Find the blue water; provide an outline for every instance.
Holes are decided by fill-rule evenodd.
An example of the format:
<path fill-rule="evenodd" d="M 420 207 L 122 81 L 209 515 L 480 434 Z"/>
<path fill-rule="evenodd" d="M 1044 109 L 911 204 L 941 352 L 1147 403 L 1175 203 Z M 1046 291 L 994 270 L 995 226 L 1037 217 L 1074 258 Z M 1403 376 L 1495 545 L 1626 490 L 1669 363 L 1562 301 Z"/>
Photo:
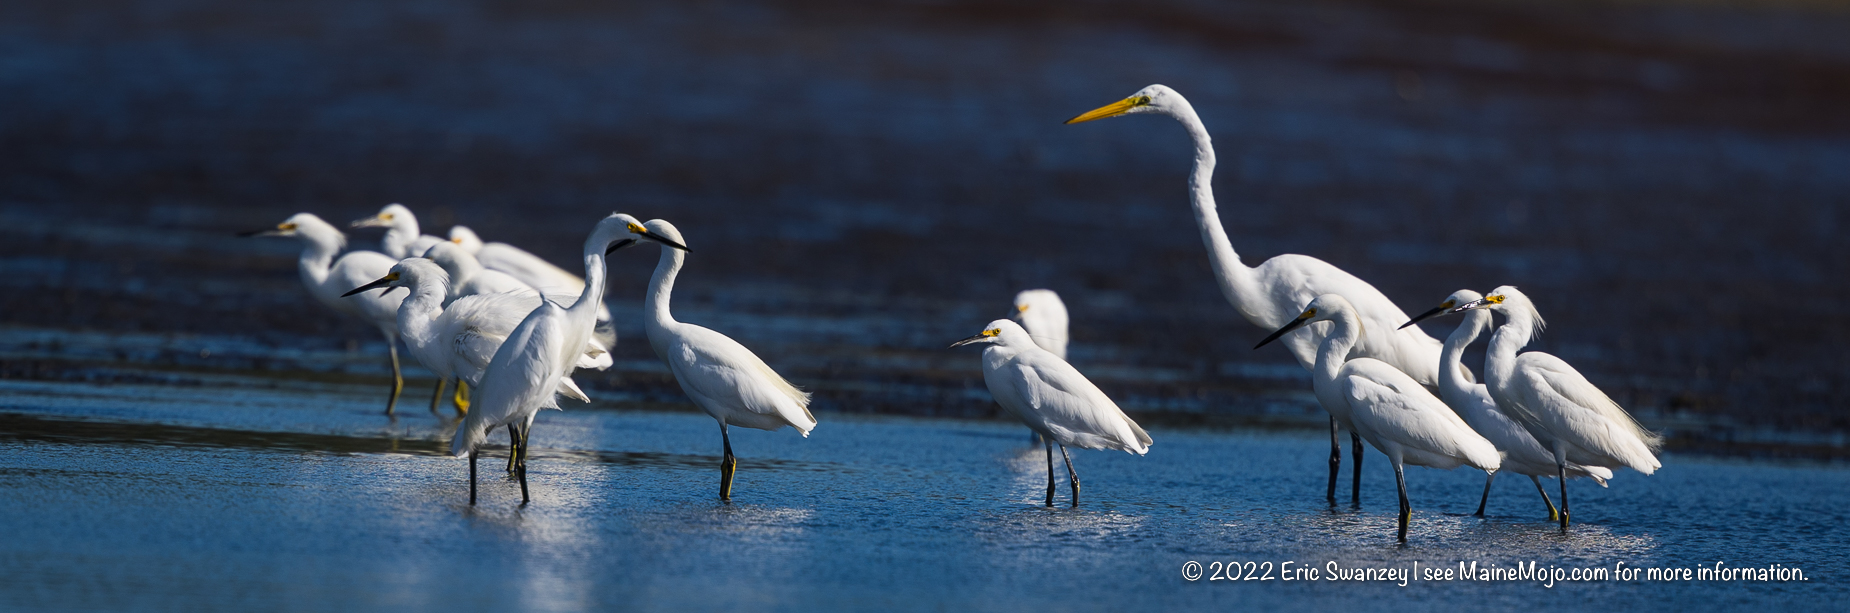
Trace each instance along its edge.
<path fill-rule="evenodd" d="M 0 381 L 0 513 L 9 526 L 0 544 L 0 607 L 21 609 L 400 610 L 746 609 L 751 610 L 1155 610 L 1240 605 L 1294 610 L 1469 605 L 1475 608 L 1672 609 L 1734 608 L 1776 602 L 1795 610 L 1827 610 L 1847 595 L 1844 522 L 1850 505 L 1850 471 L 1840 466 L 1743 462 L 1671 454 L 1654 477 L 1622 472 L 1609 489 L 1573 482 L 1573 533 L 1560 536 L 1525 478 L 1501 478 L 1484 519 L 1473 517 L 1483 473 L 1408 469 L 1415 514 L 1408 544 L 1394 543 L 1394 482 L 1382 456 L 1369 452 L 1361 508 L 1323 501 L 1327 439 L 1318 433 L 1150 429 L 1157 442 L 1148 456 L 1082 451 L 1074 457 L 1082 479 L 1082 504 L 1070 509 L 1064 474 L 1054 509 L 1042 507 L 1046 460 L 1021 426 L 999 422 L 824 415 L 812 437 L 733 429 L 740 464 L 733 505 L 716 501 L 719 438 L 714 421 L 698 413 L 602 408 L 544 413 L 534 431 L 530 476 L 534 501 L 521 507 L 517 485 L 501 476 L 501 449 L 486 453 L 480 504 L 467 505 L 466 463 L 441 454 L 455 421 L 430 415 L 414 400 L 395 420 L 379 415 L 373 386 L 224 375 L 203 386 Z M 1184 563 L 1238 562 L 1384 568 L 1535 563 L 1541 568 L 1694 567 L 1720 561 L 1731 567 L 1781 565 L 1802 569 L 1806 581 L 1739 583 L 1685 581 L 1507 582 L 1385 582 L 1184 580 Z"/>

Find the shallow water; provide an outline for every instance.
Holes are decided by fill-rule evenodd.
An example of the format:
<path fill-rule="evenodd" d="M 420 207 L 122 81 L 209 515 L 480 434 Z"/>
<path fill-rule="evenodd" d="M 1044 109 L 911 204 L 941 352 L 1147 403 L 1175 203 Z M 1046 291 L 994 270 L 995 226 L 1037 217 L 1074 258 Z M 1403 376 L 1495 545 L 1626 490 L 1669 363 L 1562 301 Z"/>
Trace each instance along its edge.
<path fill-rule="evenodd" d="M 1408 469 L 1408 486 L 1416 510 L 1408 545 L 1395 545 L 1392 475 L 1381 456 L 1369 452 L 1361 509 L 1323 502 L 1325 439 L 1313 434 L 1158 429 L 1150 455 L 1078 451 L 1083 504 L 1070 509 L 1064 475 L 1055 509 L 1041 506 L 1046 459 L 1020 426 L 1000 422 L 827 415 L 812 437 L 734 429 L 741 462 L 733 505 L 715 501 L 719 442 L 713 421 L 697 413 L 588 409 L 545 413 L 534 430 L 530 478 L 534 501 L 521 507 L 517 486 L 500 475 L 501 449 L 486 453 L 480 503 L 467 506 L 466 462 L 442 454 L 454 423 L 414 409 L 392 420 L 378 414 L 372 387 L 227 376 L 207 386 L 0 381 L 0 511 L 11 528 L 0 542 L 0 589 L 14 608 L 364 609 L 555 610 L 620 607 L 789 610 L 1138 609 L 1235 604 L 1303 610 L 1370 604 L 1383 597 L 1408 606 L 1467 602 L 1492 607 L 1704 608 L 1787 601 L 1796 609 L 1826 609 L 1846 596 L 1843 523 L 1850 505 L 1850 471 L 1829 465 L 1754 463 L 1671 455 L 1655 477 L 1622 472 L 1609 489 L 1573 482 L 1574 531 L 1560 537 L 1524 478 L 1500 479 L 1486 519 L 1472 517 L 1483 473 Z M 1190 560 L 1379 567 L 1535 562 L 1542 568 L 1782 565 L 1801 568 L 1808 582 L 1731 584 L 1686 581 L 1482 582 L 1184 581 L 1182 567 Z"/>

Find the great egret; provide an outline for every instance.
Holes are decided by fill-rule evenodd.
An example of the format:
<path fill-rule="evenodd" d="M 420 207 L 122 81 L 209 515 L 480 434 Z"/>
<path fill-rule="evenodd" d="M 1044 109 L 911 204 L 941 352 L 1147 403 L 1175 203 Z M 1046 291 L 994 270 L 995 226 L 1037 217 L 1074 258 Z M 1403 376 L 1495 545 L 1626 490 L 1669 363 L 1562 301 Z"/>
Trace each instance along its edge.
<path fill-rule="evenodd" d="M 985 382 L 996 402 L 1045 438 L 1048 469 L 1046 506 L 1053 506 L 1055 483 L 1052 449 L 1056 441 L 1059 445 L 1069 473 L 1073 508 L 1079 505 L 1080 483 L 1066 450 L 1067 445 L 1090 449 L 1117 449 L 1143 456 L 1153 442 L 1149 435 L 1100 390 L 1068 363 L 1038 345 L 1025 329 L 1012 321 L 1004 319 L 991 322 L 981 333 L 951 344 L 952 348 L 974 344 L 988 344 L 983 353 Z"/>
<path fill-rule="evenodd" d="M 1550 451 L 1541 446 L 1528 431 L 1499 410 L 1484 384 L 1467 380 L 1463 374 L 1468 371 L 1462 364 L 1462 353 L 1483 331 L 1491 327 L 1492 317 L 1489 311 L 1475 310 L 1465 313 L 1464 320 L 1446 340 L 1442 351 L 1440 375 L 1440 397 L 1478 433 L 1503 452 L 1502 470 L 1529 476 L 1548 508 L 1550 521 L 1558 520 L 1558 512 L 1539 481 L 1540 476 L 1558 476 Z M 1481 299 L 1482 295 L 1470 290 L 1458 290 L 1435 308 L 1415 317 L 1404 325 L 1411 326 L 1418 322 L 1447 312 L 1459 305 Z M 1604 467 L 1570 464 L 1567 473 L 1570 477 L 1589 477 L 1604 487 L 1612 472 Z M 1488 475 L 1476 516 L 1484 516 L 1491 485 L 1497 472 Z"/>
<path fill-rule="evenodd" d="M 383 293 L 349 301 L 340 297 L 343 291 L 387 273 L 396 261 L 378 252 L 354 251 L 339 255 L 346 242 L 345 237 L 337 228 L 311 213 L 298 213 L 272 228 L 242 232 L 239 236 L 284 236 L 298 238 L 304 244 L 298 265 L 301 280 L 312 296 L 329 307 L 362 320 L 376 327 L 385 338 L 390 355 L 394 382 L 385 413 L 391 415 L 404 384 L 397 351 L 398 339 L 397 312 L 404 297 Z"/>
<path fill-rule="evenodd" d="M 806 438 L 818 422 L 808 409 L 811 396 L 795 387 L 744 346 L 722 334 L 700 326 L 675 321 L 669 309 L 673 285 L 688 250 L 675 226 L 658 218 L 631 229 L 635 236 L 660 243 L 662 252 L 652 276 L 646 299 L 649 316 L 644 326 L 653 351 L 668 366 L 682 389 L 699 407 L 718 421 L 722 435 L 723 455 L 721 467 L 720 500 L 729 501 L 737 461 L 729 444 L 728 425 L 776 431 L 788 424 Z"/>
<path fill-rule="evenodd" d="M 583 279 L 525 251 L 504 243 L 484 243 L 470 228 L 458 225 L 451 228 L 449 242 L 460 247 L 462 251 L 474 257 L 481 266 L 497 275 L 506 275 L 550 297 L 556 295 L 567 295 L 573 301 L 586 285 Z M 607 305 L 603 304 L 600 298 L 594 338 L 608 348 L 614 348 L 617 340 L 613 317 Z"/>
<path fill-rule="evenodd" d="M 1370 284 L 1317 258 L 1293 254 L 1278 255 L 1253 268 L 1245 266 L 1229 241 L 1218 215 L 1211 185 L 1216 156 L 1207 131 L 1189 102 L 1173 89 L 1153 84 L 1118 102 L 1084 113 L 1065 122 L 1071 124 L 1128 114 L 1155 113 L 1166 115 L 1182 123 L 1195 145 L 1196 153 L 1189 181 L 1194 212 L 1223 296 L 1251 323 L 1269 331 L 1287 323 L 1318 295 L 1332 293 L 1344 296 L 1352 304 L 1363 329 L 1349 356 L 1375 358 L 1411 376 L 1422 385 L 1436 387 L 1440 343 L 1418 328 L 1396 329 L 1408 316 Z M 1307 333 L 1283 341 L 1304 368 L 1313 368 L 1319 343 L 1330 333 L 1328 326 L 1315 326 Z M 1333 416 L 1328 499 L 1333 503 L 1340 460 L 1337 423 Z M 1352 432 L 1355 461 L 1351 498 L 1358 503 L 1362 441 Z"/>
<path fill-rule="evenodd" d="M 541 305 L 542 297 L 530 289 L 466 296 L 446 305 L 443 301 L 447 293 L 448 275 L 438 264 L 423 258 L 408 258 L 394 265 L 389 272 L 378 279 L 347 292 L 344 296 L 355 296 L 373 289 L 403 287 L 410 291 L 397 312 L 398 328 L 412 355 L 424 366 L 444 380 L 459 380 L 458 408 L 466 413 L 469 404 L 461 396 L 463 386 L 479 384 L 483 371 L 499 347 L 522 319 Z M 585 345 L 574 366 L 578 368 L 606 369 L 612 362 L 607 350 L 592 341 Z M 568 375 L 559 379 L 559 394 L 585 402 L 590 400 Z"/>
<path fill-rule="evenodd" d="M 1016 311 L 1012 316 L 1028 333 L 1036 345 L 1065 361 L 1068 342 L 1068 314 L 1064 303 L 1054 291 L 1046 289 L 1033 289 L 1019 292 L 1013 301 Z"/>
<path fill-rule="evenodd" d="M 1505 322 L 1491 337 L 1484 370 L 1488 391 L 1500 409 L 1524 427 L 1541 445 L 1551 450 L 1561 485 L 1560 526 L 1564 534 L 1569 526 L 1569 506 L 1566 489 L 1567 473 L 1570 463 L 1586 466 L 1614 467 L 1625 466 L 1649 475 L 1662 466 L 1654 454 L 1661 447 L 1662 438 L 1644 429 L 1633 417 L 1566 362 L 1543 352 L 1518 353 L 1545 324 L 1531 300 L 1512 286 L 1502 286 L 1479 299 L 1453 307 L 1451 314 L 1484 308 L 1504 314 Z"/>
<path fill-rule="evenodd" d="M 1475 432 L 1439 399 L 1413 378 L 1385 362 L 1371 358 L 1348 358 L 1363 332 L 1364 322 L 1350 302 L 1339 294 L 1324 294 L 1313 299 L 1304 311 L 1257 344 L 1255 350 L 1297 329 L 1323 321 L 1334 322 L 1318 350 L 1313 372 L 1314 390 L 1321 404 L 1340 421 L 1390 458 L 1395 472 L 1400 499 L 1399 540 L 1405 543 L 1411 510 L 1405 487 L 1403 463 L 1449 470 L 1465 463 L 1491 473 L 1500 468 L 1500 455 L 1494 445 Z"/>
<path fill-rule="evenodd" d="M 522 492 L 523 504 L 529 501 L 525 464 L 531 423 L 541 408 L 557 408 L 555 393 L 592 338 L 596 312 L 605 288 L 605 255 L 636 240 L 627 237 L 637 221 L 628 215 L 614 214 L 597 222 L 582 248 L 586 282 L 574 304 L 563 308 L 546 300 L 525 316 L 496 351 L 483 372 L 473 406 L 452 439 L 451 452 L 458 457 L 468 455 L 470 462 L 470 504 L 476 500 L 476 458 L 489 430 L 505 425 L 510 428 L 511 456 Z"/>
<path fill-rule="evenodd" d="M 356 220 L 349 224 L 351 228 L 362 228 L 383 227 L 388 228 L 381 241 L 382 251 L 396 261 L 407 257 L 421 255 L 432 245 L 445 240 L 439 237 L 421 234 L 416 218 L 406 206 L 394 203 L 384 207 L 375 215 Z"/>

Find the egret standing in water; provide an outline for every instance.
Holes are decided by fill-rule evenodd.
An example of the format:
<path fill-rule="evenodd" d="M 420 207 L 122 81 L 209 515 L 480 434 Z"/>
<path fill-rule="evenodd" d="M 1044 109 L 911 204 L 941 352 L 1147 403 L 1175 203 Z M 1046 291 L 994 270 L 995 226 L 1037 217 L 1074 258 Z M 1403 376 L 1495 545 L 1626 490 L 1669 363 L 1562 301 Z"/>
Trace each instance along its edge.
<path fill-rule="evenodd" d="M 1052 449 L 1057 441 L 1068 469 L 1073 508 L 1079 505 L 1080 483 L 1066 450 L 1068 445 L 1089 449 L 1116 449 L 1143 456 L 1153 442 L 1149 435 L 1100 390 L 1068 363 L 1036 344 L 1027 331 L 1011 320 L 993 321 L 980 333 L 952 344 L 952 348 L 975 344 L 987 344 L 982 356 L 985 382 L 996 402 L 1044 437 L 1048 470 L 1048 481 L 1045 505 L 1051 508 L 1056 490 Z"/>
<path fill-rule="evenodd" d="M 1492 335 L 1484 369 L 1487 388 L 1499 409 L 1522 425 L 1541 445 L 1551 450 L 1560 481 L 1561 504 L 1558 517 L 1563 534 L 1569 527 L 1569 511 L 1566 486 L 1570 465 L 1609 467 L 1627 466 L 1649 476 L 1662 465 L 1654 455 L 1661 445 L 1662 438 L 1644 429 L 1633 417 L 1566 362 L 1543 352 L 1518 353 L 1545 324 L 1530 300 L 1513 286 L 1503 286 L 1480 298 L 1453 307 L 1451 314 L 1485 308 L 1505 315 L 1505 323 Z"/>
<path fill-rule="evenodd" d="M 1277 255 L 1255 267 L 1245 266 L 1231 244 L 1219 218 L 1210 183 L 1217 160 L 1208 133 L 1190 103 L 1171 88 L 1153 84 L 1122 100 L 1067 120 L 1071 124 L 1128 114 L 1151 113 L 1166 115 L 1182 123 L 1194 143 L 1196 153 L 1189 181 L 1195 215 L 1222 293 L 1244 318 L 1263 329 L 1272 330 L 1287 324 L 1313 299 L 1326 292 L 1341 295 L 1350 302 L 1362 327 L 1348 357 L 1375 358 L 1407 374 L 1424 386 L 1436 387 L 1440 343 L 1418 328 L 1396 329 L 1408 316 L 1369 283 L 1317 258 L 1292 254 Z M 1319 343 L 1332 332 L 1327 324 L 1283 341 L 1293 355 L 1307 370 L 1314 367 Z M 1339 420 L 1332 415 L 1330 473 L 1327 497 L 1333 504 L 1341 454 L 1336 432 Z M 1351 498 L 1358 503 L 1362 448 L 1360 437 L 1352 431 L 1355 463 Z"/>
<path fill-rule="evenodd" d="M 303 243 L 298 268 L 301 279 L 311 295 L 329 307 L 360 319 L 376 327 L 385 338 L 391 359 L 393 385 L 385 412 L 391 416 L 403 387 L 403 379 L 397 351 L 398 342 L 397 315 L 403 296 L 371 295 L 354 300 L 342 299 L 342 292 L 386 274 L 396 261 L 381 253 L 357 250 L 340 256 L 346 237 L 335 227 L 310 213 L 298 213 L 272 228 L 243 232 L 240 236 L 278 236 L 295 237 Z"/>
<path fill-rule="evenodd" d="M 1405 542 L 1411 511 L 1404 479 L 1403 464 L 1449 469 L 1465 464 L 1493 473 L 1500 468 L 1500 455 L 1495 446 L 1471 429 L 1464 421 L 1416 380 L 1387 363 L 1373 358 L 1348 358 L 1363 332 L 1363 321 L 1349 301 L 1336 293 L 1317 296 L 1298 316 L 1255 345 L 1255 350 L 1293 331 L 1325 320 L 1333 323 L 1318 349 L 1313 374 L 1314 391 L 1324 408 L 1390 459 L 1396 476 L 1400 502 L 1398 540 Z"/>
<path fill-rule="evenodd" d="M 1529 476 L 1547 506 L 1551 522 L 1558 519 L 1558 512 L 1539 481 L 1539 477 L 1558 475 L 1551 454 L 1524 428 L 1499 410 L 1485 384 L 1471 382 L 1464 375 L 1467 370 L 1462 363 L 1462 352 L 1484 331 L 1492 326 L 1490 311 L 1474 310 L 1464 314 L 1464 320 L 1445 341 L 1440 372 L 1440 397 L 1478 433 L 1492 443 L 1503 455 L 1501 470 Z M 1460 305 L 1481 299 L 1482 295 L 1470 290 L 1457 290 L 1437 307 L 1417 316 L 1403 326 L 1411 326 L 1420 321 L 1446 313 Z M 1589 477 L 1603 487 L 1612 474 L 1610 470 L 1596 466 L 1585 466 L 1569 463 L 1567 474 L 1573 477 Z M 1491 485 L 1497 472 L 1487 474 L 1485 488 L 1475 515 L 1484 516 Z"/>
<path fill-rule="evenodd" d="M 728 426 L 733 425 L 771 431 L 790 425 L 806 438 L 818 422 L 808 409 L 811 396 L 795 387 L 744 346 L 722 334 L 700 326 L 676 321 L 669 312 L 672 287 L 688 250 L 675 226 L 658 218 L 630 229 L 638 237 L 660 243 L 662 252 L 648 289 L 645 329 L 653 351 L 667 364 L 682 389 L 700 408 L 718 421 L 722 435 L 723 455 L 721 467 L 720 500 L 729 502 L 737 461 L 730 446 Z"/>
<path fill-rule="evenodd" d="M 349 224 L 351 228 L 362 228 L 383 227 L 387 228 L 381 243 L 382 251 L 396 261 L 423 254 L 429 247 L 445 240 L 439 237 L 420 234 L 418 222 L 416 218 L 406 206 L 394 203 L 384 207 L 375 215 L 356 220 Z"/>
<path fill-rule="evenodd" d="M 1046 289 L 1035 289 L 1020 291 L 1014 299 L 1016 313 L 1012 316 L 1026 331 L 1037 345 L 1065 361 L 1068 342 L 1068 314 L 1064 303 L 1054 291 Z"/>
<path fill-rule="evenodd" d="M 598 222 L 582 246 L 586 283 L 574 304 L 563 308 L 546 300 L 524 317 L 493 354 L 481 377 L 472 408 L 452 439 L 451 452 L 458 457 L 468 456 L 470 463 L 470 505 L 476 502 L 476 462 L 478 450 L 490 430 L 504 425 L 510 427 L 512 461 L 522 491 L 523 505 L 529 500 L 525 461 L 532 422 L 540 408 L 557 408 L 555 394 L 593 336 L 595 316 L 605 286 L 605 255 L 634 241 L 629 231 L 636 226 L 634 217 L 616 213 Z"/>

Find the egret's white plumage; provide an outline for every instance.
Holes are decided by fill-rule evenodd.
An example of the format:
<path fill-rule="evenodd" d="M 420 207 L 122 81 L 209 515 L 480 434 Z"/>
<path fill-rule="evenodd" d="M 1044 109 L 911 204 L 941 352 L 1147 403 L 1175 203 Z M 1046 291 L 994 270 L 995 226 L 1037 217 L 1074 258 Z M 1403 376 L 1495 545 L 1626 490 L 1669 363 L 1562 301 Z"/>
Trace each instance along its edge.
<path fill-rule="evenodd" d="M 532 420 L 541 408 L 557 408 L 555 392 L 590 342 L 605 283 L 605 253 L 622 245 L 635 223 L 634 217 L 616 213 L 598 222 L 582 247 L 587 284 L 580 289 L 579 298 L 567 308 L 545 300 L 518 323 L 493 355 L 481 376 L 474 407 L 451 441 L 452 454 L 470 457 L 471 505 L 475 499 L 475 453 L 490 430 L 505 425 L 519 430 L 510 434 L 518 448 L 515 470 L 522 488 L 523 503 L 528 499 L 524 459 Z"/>
<path fill-rule="evenodd" d="M 1473 382 L 1464 375 L 1468 371 L 1462 363 L 1463 351 L 1492 325 L 1490 311 L 1474 310 L 1464 313 L 1464 320 L 1446 340 L 1442 351 L 1439 387 L 1441 399 L 1464 419 L 1471 428 L 1493 444 L 1503 455 L 1501 472 L 1512 472 L 1531 477 L 1548 507 L 1551 520 L 1559 518 L 1556 510 L 1539 481 L 1541 476 L 1558 477 L 1552 453 L 1541 445 L 1527 430 L 1500 410 L 1485 384 Z M 1482 295 L 1470 290 L 1458 290 L 1437 307 L 1409 321 L 1408 325 L 1442 314 L 1460 305 L 1481 299 Z M 1603 486 L 1613 473 L 1607 468 L 1569 463 L 1567 473 L 1569 477 L 1588 477 Z M 1483 516 L 1491 482 L 1497 473 L 1490 473 L 1476 515 Z"/>
<path fill-rule="evenodd" d="M 273 228 L 241 233 L 245 236 L 284 236 L 297 238 L 304 245 L 298 264 L 299 277 L 311 295 L 328 307 L 362 320 L 378 329 L 385 338 L 391 358 L 394 381 L 386 412 L 392 414 L 403 383 L 397 352 L 399 333 L 397 326 L 397 312 L 404 296 L 375 294 L 350 300 L 342 297 L 342 293 L 387 273 L 396 261 L 383 254 L 367 251 L 354 251 L 341 255 L 347 239 L 339 229 L 311 213 L 298 213 Z"/>
<path fill-rule="evenodd" d="M 1052 507 L 1054 486 L 1052 446 L 1057 441 L 1065 457 L 1067 445 L 1088 449 L 1116 449 L 1140 455 L 1145 454 L 1153 441 L 1145 431 L 1132 420 L 1106 395 L 1067 362 L 1038 345 L 1026 330 L 1014 322 L 1005 319 L 992 322 L 980 333 L 952 345 L 986 344 L 983 355 L 985 382 L 996 402 L 1045 438 L 1049 470 L 1049 481 L 1046 504 Z M 1073 494 L 1072 505 L 1077 506 L 1080 486 L 1068 457 L 1067 461 Z"/>
<path fill-rule="evenodd" d="M 566 297 L 562 302 L 575 300 L 586 285 L 583 279 L 523 250 L 504 243 L 484 243 L 470 228 L 458 225 L 451 228 L 449 243 L 457 246 L 483 268 L 497 286 L 505 285 L 505 279 L 509 277 L 550 297 L 561 296 Z M 612 312 L 600 299 L 594 338 L 606 348 L 614 348 L 618 342 Z"/>
<path fill-rule="evenodd" d="M 1068 314 L 1064 303 L 1054 291 L 1045 288 L 1020 291 L 1014 299 L 1015 312 L 1012 316 L 1027 332 L 1037 345 L 1065 361 L 1068 342 Z"/>
<path fill-rule="evenodd" d="M 358 219 L 351 223 L 351 228 L 362 228 L 381 227 L 387 228 L 381 242 L 382 251 L 395 261 L 423 254 L 430 246 L 440 242 L 445 242 L 443 238 L 421 234 L 417 220 L 408 208 L 395 202 L 384 207 L 376 215 Z"/>
<path fill-rule="evenodd" d="M 1491 473 L 1500 467 L 1501 459 L 1497 448 L 1470 428 L 1455 412 L 1412 377 L 1383 361 L 1370 358 L 1348 358 L 1366 326 L 1349 301 L 1334 293 L 1316 297 L 1297 317 L 1260 342 L 1260 346 L 1300 328 L 1327 321 L 1333 324 L 1319 347 L 1313 371 L 1314 390 L 1321 404 L 1333 415 L 1390 458 L 1395 470 L 1401 499 L 1399 538 L 1404 542 L 1411 511 L 1404 484 L 1403 463 L 1449 470 L 1467 464 Z"/>
<path fill-rule="evenodd" d="M 679 231 L 670 223 L 657 219 L 632 229 L 637 237 L 655 241 L 664 245 L 646 297 L 648 313 L 644 326 L 653 351 L 670 369 L 679 385 L 695 404 L 719 422 L 723 444 L 721 500 L 730 500 L 732 476 L 736 473 L 736 459 L 731 451 L 727 429 L 730 424 L 771 431 L 790 425 L 806 438 L 817 422 L 808 408 L 811 396 L 792 385 L 747 348 L 727 336 L 700 326 L 676 321 L 669 310 L 674 279 L 684 264 L 686 249 Z"/>
<path fill-rule="evenodd" d="M 1648 475 L 1662 466 L 1654 454 L 1661 444 L 1661 438 L 1642 427 L 1622 408 L 1566 362 L 1554 356 L 1535 351 L 1517 354 L 1545 324 L 1530 300 L 1513 286 L 1502 286 L 1477 300 L 1458 305 L 1452 312 L 1486 309 L 1505 315 L 1505 321 L 1492 336 L 1486 358 L 1484 377 L 1488 391 L 1500 410 L 1523 426 L 1542 446 L 1551 450 L 1558 473 L 1564 473 L 1569 464 L 1612 468 L 1626 466 Z M 1564 532 L 1569 523 L 1566 481 L 1562 479 L 1560 521 Z"/>
<path fill-rule="evenodd" d="M 1349 301 L 1363 327 L 1347 358 L 1366 357 L 1380 360 L 1409 375 L 1426 387 L 1436 386 L 1440 343 L 1418 328 L 1398 329 L 1408 316 L 1370 284 L 1318 258 L 1293 254 L 1278 255 L 1254 267 L 1246 267 L 1232 246 L 1218 214 L 1211 184 L 1216 158 L 1208 132 L 1189 102 L 1180 94 L 1161 84 L 1148 86 L 1122 101 L 1096 109 L 1069 120 L 1069 124 L 1128 114 L 1149 113 L 1164 114 L 1182 123 L 1193 141 L 1196 151 L 1190 182 L 1191 203 L 1221 291 L 1240 314 L 1254 325 L 1271 331 L 1290 322 L 1310 301 L 1322 294 L 1339 294 Z M 1313 369 L 1320 343 L 1332 332 L 1328 324 L 1282 341 L 1304 368 Z M 1333 433 L 1329 497 L 1333 502 L 1335 482 L 1340 453 Z M 1359 485 L 1359 441 L 1355 481 Z"/>
<path fill-rule="evenodd" d="M 433 245 L 419 257 L 427 259 L 443 269 L 448 279 L 448 294 L 444 299 L 444 307 L 464 296 L 510 292 L 536 289 L 510 275 L 483 267 L 477 259 L 455 243 L 445 241 Z"/>

